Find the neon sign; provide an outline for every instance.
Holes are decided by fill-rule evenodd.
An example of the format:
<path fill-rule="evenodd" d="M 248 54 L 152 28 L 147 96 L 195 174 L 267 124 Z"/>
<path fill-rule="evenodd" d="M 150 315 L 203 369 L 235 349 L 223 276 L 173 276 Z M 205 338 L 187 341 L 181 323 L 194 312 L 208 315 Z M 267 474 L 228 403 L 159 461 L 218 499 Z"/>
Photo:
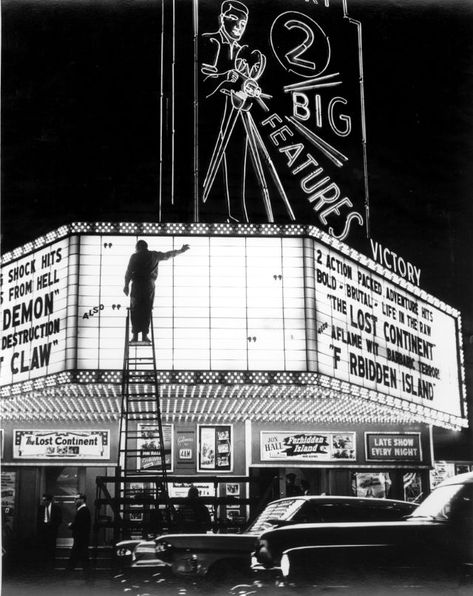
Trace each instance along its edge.
<path fill-rule="evenodd" d="M 199 126 L 205 132 L 198 144 L 200 168 L 205 172 L 200 183 L 199 220 L 208 222 L 217 212 L 230 221 L 298 221 L 311 222 L 340 240 L 365 233 L 367 200 L 364 128 L 364 110 L 359 39 L 359 23 L 347 18 L 346 5 L 334 2 L 314 3 L 300 2 L 290 4 L 296 10 L 287 10 L 288 2 L 276 1 L 263 6 L 254 0 L 224 2 L 210 14 L 208 6 L 199 6 L 199 61 L 200 65 Z"/>

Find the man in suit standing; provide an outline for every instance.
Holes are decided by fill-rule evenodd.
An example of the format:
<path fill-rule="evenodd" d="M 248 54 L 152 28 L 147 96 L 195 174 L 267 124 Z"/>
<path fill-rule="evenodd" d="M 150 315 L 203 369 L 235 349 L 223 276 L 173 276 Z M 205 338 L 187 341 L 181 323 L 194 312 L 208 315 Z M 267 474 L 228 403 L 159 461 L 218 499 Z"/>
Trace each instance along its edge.
<path fill-rule="evenodd" d="M 91 516 L 86 504 L 86 495 L 80 494 L 75 498 L 76 514 L 73 521 L 68 525 L 72 531 L 73 539 L 73 543 L 67 568 L 70 571 L 74 569 L 79 561 L 82 563 L 82 567 L 87 577 L 88 576 L 90 565 L 88 548 L 89 546 L 89 538 L 91 526 Z"/>
<path fill-rule="evenodd" d="M 38 514 L 38 534 L 41 546 L 41 553 L 43 557 L 43 561 L 49 566 L 54 566 L 56 543 L 58 528 L 62 521 L 62 511 L 58 504 L 54 502 L 52 495 L 48 494 L 43 494 L 41 503 Z"/>

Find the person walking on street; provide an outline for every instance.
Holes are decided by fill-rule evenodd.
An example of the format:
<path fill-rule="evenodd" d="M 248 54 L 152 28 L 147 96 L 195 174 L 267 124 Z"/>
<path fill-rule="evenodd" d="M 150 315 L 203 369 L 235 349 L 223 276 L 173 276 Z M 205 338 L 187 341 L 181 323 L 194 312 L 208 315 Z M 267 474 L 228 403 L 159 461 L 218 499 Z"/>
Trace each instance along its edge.
<path fill-rule="evenodd" d="M 183 505 L 179 508 L 177 518 L 179 532 L 184 533 L 205 533 L 211 529 L 211 520 L 209 511 L 205 504 L 201 501 L 198 488 L 194 486 L 190 486 L 188 493 Z"/>
<path fill-rule="evenodd" d="M 55 502 L 51 494 L 43 494 L 41 504 L 38 513 L 38 534 L 40 545 L 40 553 L 45 564 L 49 566 L 53 567 L 55 558 L 56 544 L 58 529 L 62 521 L 62 512 L 60 506 Z"/>
<path fill-rule="evenodd" d="M 86 495 L 80 494 L 75 498 L 76 512 L 73 522 L 69 523 L 69 527 L 72 531 L 73 539 L 73 543 L 67 567 L 67 570 L 72 571 L 80 560 L 82 567 L 87 577 L 90 569 L 89 553 L 88 551 L 89 543 L 89 538 L 91 526 L 91 519 L 90 512 L 86 504 Z"/>
<path fill-rule="evenodd" d="M 155 284 L 158 274 L 158 267 L 160 262 L 172 258 L 189 250 L 189 245 L 185 244 L 179 249 L 163 252 L 149 250 L 147 242 L 143 240 L 139 240 L 136 245 L 136 252 L 131 255 L 125 275 L 125 284 L 123 290 L 126 296 L 130 295 L 130 308 L 132 331 L 132 337 L 131 342 L 135 343 L 139 341 L 139 333 L 141 333 L 143 342 L 150 343 L 149 335 L 148 337 L 155 292 Z M 131 292 L 128 287 L 132 281 Z"/>

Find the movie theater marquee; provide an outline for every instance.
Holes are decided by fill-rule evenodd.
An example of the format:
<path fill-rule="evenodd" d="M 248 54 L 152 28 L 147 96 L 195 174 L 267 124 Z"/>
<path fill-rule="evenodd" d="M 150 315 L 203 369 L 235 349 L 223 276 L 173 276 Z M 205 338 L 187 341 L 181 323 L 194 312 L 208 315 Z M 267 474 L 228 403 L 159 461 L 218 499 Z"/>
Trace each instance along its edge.
<path fill-rule="evenodd" d="M 154 314 L 158 369 L 163 370 L 279 371 L 314 372 L 395 398 L 401 398 L 462 418 L 462 374 L 459 341 L 460 314 L 368 259 L 333 243 L 326 235 L 313 235 L 301 226 L 299 235 L 284 235 L 284 227 L 275 227 L 273 234 L 246 236 L 240 226 L 229 226 L 230 235 L 192 235 L 192 224 L 189 235 L 144 236 L 153 249 L 167 251 L 188 243 L 192 247 L 187 253 L 160 265 Z M 88 234 L 69 236 L 5 264 L 2 269 L 2 295 L 1 386 L 23 382 L 67 370 L 121 370 L 127 300 L 123 293 L 123 278 L 130 254 L 134 251 L 136 236 Z"/>
<path fill-rule="evenodd" d="M 451 412 L 461 402 L 458 371 L 457 319 L 415 295 L 396 283 L 321 244 L 314 246 L 316 269 L 316 305 L 318 370 L 342 380 L 387 394 L 418 402 L 427 401 L 439 410 Z"/>
<path fill-rule="evenodd" d="M 1 325 L 1 348 L 0 352 L 1 374 L 1 383 L 15 382 L 57 372 L 64 370 L 66 363 L 66 343 L 67 313 L 71 311 L 68 302 L 75 288 L 69 285 L 69 269 L 71 262 L 69 255 L 69 239 L 64 239 L 39 250 L 31 252 L 28 256 L 17 260 L 2 268 L 0 279 Z M 72 321 L 68 331 L 73 329 Z"/>

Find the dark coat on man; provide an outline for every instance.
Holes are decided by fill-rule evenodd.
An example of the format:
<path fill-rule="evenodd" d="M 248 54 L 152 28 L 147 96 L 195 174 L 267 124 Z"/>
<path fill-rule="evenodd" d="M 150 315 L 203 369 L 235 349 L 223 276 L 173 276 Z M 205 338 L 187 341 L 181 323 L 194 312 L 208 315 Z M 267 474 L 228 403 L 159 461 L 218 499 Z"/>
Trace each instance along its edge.
<path fill-rule="evenodd" d="M 211 520 L 209 511 L 205 504 L 201 502 L 199 497 L 195 498 L 187 497 L 181 507 L 179 508 L 177 516 L 178 530 L 183 533 L 205 533 L 211 529 Z"/>
<path fill-rule="evenodd" d="M 54 502 L 41 504 L 38 510 L 38 516 L 37 520 L 38 528 L 38 536 L 40 543 L 40 552 L 46 562 L 51 563 L 54 561 L 55 556 L 56 544 L 58 529 L 62 521 L 62 511 L 59 505 Z M 46 510 L 49 506 L 49 511 L 46 516 Z"/>
<path fill-rule="evenodd" d="M 62 521 L 62 511 L 60 506 L 57 503 L 53 502 L 50 505 L 49 522 L 45 522 L 45 511 L 48 505 L 40 505 L 38 512 L 38 529 L 40 531 L 46 527 L 49 529 L 54 529 L 57 533 L 57 530 Z"/>
<path fill-rule="evenodd" d="M 77 509 L 75 517 L 73 521 L 69 526 L 72 531 L 73 540 L 73 544 L 68 564 L 68 569 L 70 570 L 75 568 L 76 564 L 80 561 L 85 572 L 88 572 L 89 568 L 89 554 L 88 550 L 89 544 L 89 539 L 91 527 L 91 516 L 88 507 L 84 505 Z"/>
<path fill-rule="evenodd" d="M 189 249 L 188 245 L 183 245 L 180 249 L 164 252 L 148 250 L 146 242 L 142 240 L 137 242 L 137 249 L 135 253 L 131 255 L 125 275 L 125 283 L 124 290 L 126 295 L 128 295 L 130 282 L 132 283 L 130 295 L 130 311 L 132 328 L 132 332 L 135 337 L 140 332 L 146 337 L 150 329 L 151 316 L 155 293 L 155 283 L 158 276 L 159 262 L 173 258 Z"/>
<path fill-rule="evenodd" d="M 74 541 L 81 544 L 89 544 L 89 540 L 91 525 L 91 517 L 90 512 L 86 505 L 78 508 L 74 519 L 70 526 L 72 533 Z"/>

